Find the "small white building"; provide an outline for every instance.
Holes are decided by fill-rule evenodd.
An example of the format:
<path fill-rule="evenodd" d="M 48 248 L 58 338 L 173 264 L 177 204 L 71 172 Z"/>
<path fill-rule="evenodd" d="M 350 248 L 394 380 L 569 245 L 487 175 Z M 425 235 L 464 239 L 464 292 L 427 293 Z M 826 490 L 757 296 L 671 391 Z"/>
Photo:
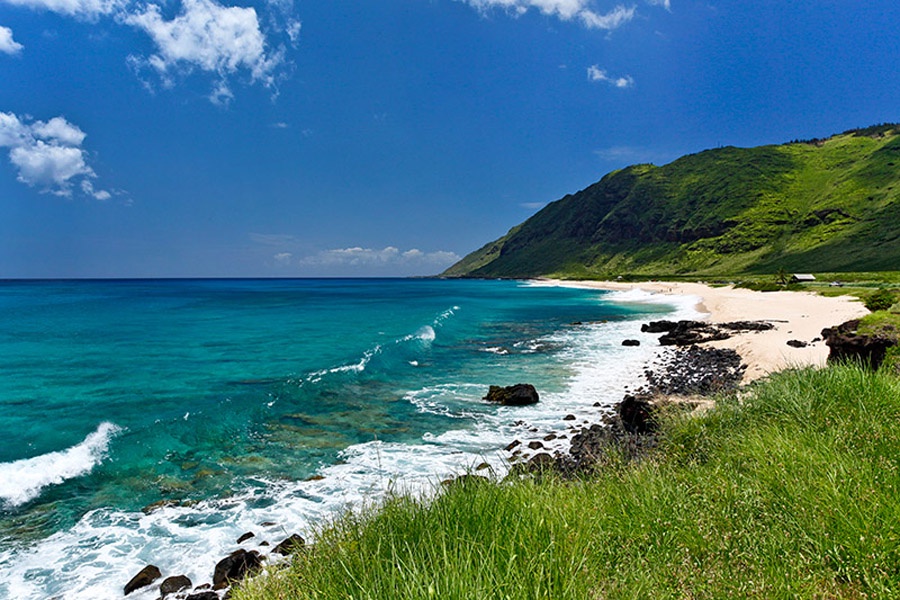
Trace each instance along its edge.
<path fill-rule="evenodd" d="M 791 283 L 807 283 L 816 281 L 815 275 L 810 274 L 793 274 L 791 278 Z"/>

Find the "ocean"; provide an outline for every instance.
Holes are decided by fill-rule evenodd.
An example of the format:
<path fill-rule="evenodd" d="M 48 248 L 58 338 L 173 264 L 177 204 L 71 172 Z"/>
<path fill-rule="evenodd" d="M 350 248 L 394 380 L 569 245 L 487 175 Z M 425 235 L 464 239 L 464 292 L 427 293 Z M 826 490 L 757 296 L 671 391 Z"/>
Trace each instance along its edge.
<path fill-rule="evenodd" d="M 538 282 L 405 279 L 295 280 L 133 280 L 0 282 L 0 473 L 0 598 L 23 600 L 62 597 L 69 599 L 121 598 L 123 585 L 146 564 L 156 564 L 165 575 L 187 574 L 196 584 L 210 582 L 215 562 L 237 548 L 236 538 L 248 531 L 256 535 L 240 547 L 264 551 L 294 532 L 307 536 L 338 512 L 371 505 L 389 493 L 429 493 L 444 479 L 486 463 L 497 477 L 508 469 L 507 444 L 565 430 L 564 415 L 576 415 L 576 424 L 598 419 L 598 407 L 620 401 L 625 386 L 634 383 L 656 351 L 655 336 L 640 333 L 640 324 L 648 319 L 693 317 L 695 299 L 561 287 Z M 521 383 L 535 384 L 542 401 L 529 407 L 499 407 L 482 401 L 489 386 Z M 155 599 L 159 593 L 149 588 L 129 595 L 136 600 Z M 625 337 L 642 340 L 641 347 L 622 347 Z"/>

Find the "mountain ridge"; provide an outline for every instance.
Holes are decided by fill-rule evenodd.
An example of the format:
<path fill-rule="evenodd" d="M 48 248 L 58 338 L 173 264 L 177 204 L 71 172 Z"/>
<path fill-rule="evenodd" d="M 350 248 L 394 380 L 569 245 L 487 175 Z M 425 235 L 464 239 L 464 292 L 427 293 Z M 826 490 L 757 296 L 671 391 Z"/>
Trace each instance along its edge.
<path fill-rule="evenodd" d="M 468 255 L 441 274 L 446 277 L 607 277 L 621 275 L 707 275 L 774 272 L 780 269 L 796 271 L 875 271 L 900 269 L 900 124 L 889 123 L 847 131 L 830 137 L 747 148 L 728 146 L 685 155 L 663 166 L 640 164 L 613 171 L 585 189 L 551 203 L 503 236 Z"/>

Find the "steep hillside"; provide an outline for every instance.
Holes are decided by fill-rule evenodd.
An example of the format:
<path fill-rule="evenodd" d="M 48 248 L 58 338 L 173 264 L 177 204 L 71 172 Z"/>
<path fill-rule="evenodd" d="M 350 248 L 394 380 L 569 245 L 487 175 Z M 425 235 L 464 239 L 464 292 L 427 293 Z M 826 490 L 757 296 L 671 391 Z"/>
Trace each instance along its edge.
<path fill-rule="evenodd" d="M 846 132 L 824 140 L 813 140 L 745 149 L 725 147 L 685 156 L 665 166 L 637 165 L 613 172 L 588 188 L 552 203 L 503 237 L 472 253 L 442 274 L 449 277 L 531 277 L 542 276 L 601 277 L 625 274 L 645 275 L 767 273 L 783 268 L 790 271 L 871 271 L 900 269 L 900 125 L 893 124 Z"/>

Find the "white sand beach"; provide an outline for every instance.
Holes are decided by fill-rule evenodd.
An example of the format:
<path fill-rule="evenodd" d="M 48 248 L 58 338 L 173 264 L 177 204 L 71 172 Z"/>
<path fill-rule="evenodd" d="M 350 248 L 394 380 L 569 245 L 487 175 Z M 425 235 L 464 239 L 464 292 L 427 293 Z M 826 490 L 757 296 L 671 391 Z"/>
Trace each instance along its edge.
<path fill-rule="evenodd" d="M 567 281 L 557 280 L 555 284 L 609 290 L 624 290 L 639 289 L 654 293 L 696 296 L 702 299 L 697 309 L 709 315 L 708 321 L 716 323 L 744 320 L 765 320 L 774 323 L 774 330 L 738 334 L 727 340 L 709 343 L 710 346 L 735 349 L 748 366 L 744 376 L 744 384 L 785 368 L 811 365 L 824 366 L 828 355 L 828 347 L 821 340 L 800 349 L 786 345 L 789 340 L 799 340 L 809 343 L 820 336 L 821 330 L 865 315 L 869 312 L 860 301 L 850 296 L 826 297 L 810 292 L 760 292 L 730 287 L 713 287 L 699 283 L 657 282 L 626 283 L 618 282 Z"/>

